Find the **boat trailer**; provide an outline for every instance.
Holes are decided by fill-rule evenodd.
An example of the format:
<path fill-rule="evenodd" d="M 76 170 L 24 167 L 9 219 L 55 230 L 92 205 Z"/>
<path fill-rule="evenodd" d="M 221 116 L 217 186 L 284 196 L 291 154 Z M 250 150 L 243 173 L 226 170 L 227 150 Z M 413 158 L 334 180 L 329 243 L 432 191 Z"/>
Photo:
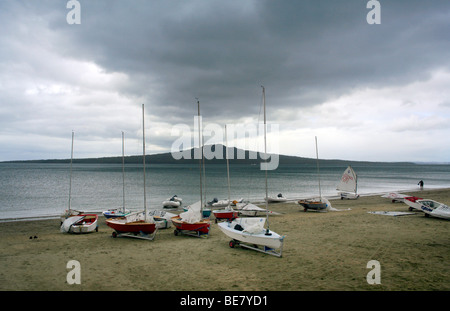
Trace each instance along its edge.
<path fill-rule="evenodd" d="M 112 232 L 112 236 L 113 238 L 122 237 L 127 237 L 141 239 L 153 241 L 156 236 L 156 234 L 158 230 L 158 228 L 156 227 L 154 232 L 150 234 L 143 233 L 142 231 L 138 233 L 126 232 L 120 232 L 114 231 Z"/>
<path fill-rule="evenodd" d="M 207 238 L 209 235 L 209 229 L 207 233 L 204 233 L 200 231 L 201 227 L 199 230 L 186 230 L 178 229 L 178 228 L 174 230 L 174 234 L 175 236 L 182 235 L 186 235 L 201 238 Z"/>
<path fill-rule="evenodd" d="M 250 249 L 260 252 L 278 257 L 282 257 L 282 252 L 283 244 L 285 243 L 282 243 L 279 252 L 274 249 L 270 248 L 266 246 L 262 246 L 254 244 L 251 245 L 245 242 L 240 241 L 235 239 L 234 239 L 229 242 L 229 247 L 232 248 L 239 246 Z M 281 238 L 284 239 L 284 236 Z"/>

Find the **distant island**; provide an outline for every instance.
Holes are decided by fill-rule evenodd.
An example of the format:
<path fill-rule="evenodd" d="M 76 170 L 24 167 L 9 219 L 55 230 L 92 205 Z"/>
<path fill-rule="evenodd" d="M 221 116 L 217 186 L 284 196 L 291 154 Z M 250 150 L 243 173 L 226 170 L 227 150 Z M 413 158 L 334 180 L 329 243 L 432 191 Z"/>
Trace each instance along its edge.
<path fill-rule="evenodd" d="M 198 148 L 191 148 L 190 150 L 186 150 L 179 152 L 186 156 L 180 159 L 175 159 L 171 152 L 156 154 L 146 155 L 146 162 L 156 164 L 196 164 L 200 161 L 193 156 L 201 154 Z M 229 160 L 230 164 L 237 164 L 258 165 L 264 161 L 260 156 L 260 152 L 239 149 L 231 146 L 228 152 L 230 158 Z M 279 165 L 316 165 L 316 158 L 310 158 L 282 155 L 278 155 Z M 77 158 L 73 159 L 73 163 L 91 164 L 122 164 L 122 156 L 116 156 L 114 157 L 84 158 Z M 415 164 L 411 162 L 381 162 L 359 161 L 332 159 L 319 159 L 320 164 L 343 166 L 355 164 L 374 163 L 393 164 L 397 165 L 400 163 Z M 215 153 L 223 155 L 223 159 L 214 158 L 210 159 L 205 158 L 206 164 L 226 164 L 225 156 L 226 152 L 226 146 L 218 144 L 205 146 L 204 149 L 210 150 Z M 42 160 L 6 161 L 2 163 L 69 163 L 71 159 L 44 159 Z M 142 164 L 142 155 L 124 156 L 124 164 Z M 222 154 L 218 148 L 222 148 Z M 190 154 L 190 159 L 187 155 Z M 268 155 L 273 156 L 273 154 Z"/>

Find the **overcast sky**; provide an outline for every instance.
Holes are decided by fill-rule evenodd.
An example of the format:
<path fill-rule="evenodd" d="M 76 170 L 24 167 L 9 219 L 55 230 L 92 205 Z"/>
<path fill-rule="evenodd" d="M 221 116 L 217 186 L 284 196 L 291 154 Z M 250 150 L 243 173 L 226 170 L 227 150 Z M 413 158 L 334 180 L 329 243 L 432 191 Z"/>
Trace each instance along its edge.
<path fill-rule="evenodd" d="M 318 137 L 320 158 L 379 161 L 450 161 L 450 0 L 425 1 L 381 0 L 381 24 L 368 24 L 366 17 L 371 10 L 365 0 L 328 1 L 274 0 L 94 0 L 80 0 L 80 24 L 68 24 L 66 17 L 71 11 L 66 0 L 1 0 L 0 8 L 0 161 L 39 159 L 70 158 L 71 132 L 75 132 L 74 158 L 121 156 L 121 131 L 125 132 L 127 155 L 140 154 L 142 150 L 141 104 L 145 104 L 147 154 L 169 152 L 178 136 L 172 136 L 173 125 L 184 124 L 194 129 L 194 117 L 197 113 L 196 97 L 200 102 L 204 125 L 247 124 L 261 122 L 262 84 L 266 89 L 267 123 L 280 125 L 278 135 L 269 135 L 270 146 L 283 154 L 315 158 L 314 136 Z"/>

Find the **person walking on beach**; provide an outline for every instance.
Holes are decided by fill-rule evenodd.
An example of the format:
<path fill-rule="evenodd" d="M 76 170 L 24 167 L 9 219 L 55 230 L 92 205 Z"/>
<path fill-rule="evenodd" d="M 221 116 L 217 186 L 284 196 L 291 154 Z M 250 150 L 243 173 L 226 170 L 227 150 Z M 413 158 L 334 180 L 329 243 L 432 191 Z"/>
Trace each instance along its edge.
<path fill-rule="evenodd" d="M 420 180 L 418 184 L 420 187 L 420 189 L 424 189 L 423 188 L 424 183 L 422 179 L 421 182 Z"/>

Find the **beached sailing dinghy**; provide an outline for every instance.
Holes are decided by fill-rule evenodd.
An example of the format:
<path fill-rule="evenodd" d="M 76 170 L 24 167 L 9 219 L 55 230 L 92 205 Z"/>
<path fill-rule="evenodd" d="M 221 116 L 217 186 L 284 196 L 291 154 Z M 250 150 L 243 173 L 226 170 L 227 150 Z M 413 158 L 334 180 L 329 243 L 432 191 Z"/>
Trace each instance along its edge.
<path fill-rule="evenodd" d="M 83 233 L 88 233 L 98 231 L 98 215 L 94 214 L 87 214 L 80 211 L 74 210 L 71 207 L 71 196 L 72 174 L 73 151 L 74 133 L 72 130 L 72 145 L 71 150 L 70 173 L 69 198 L 68 208 L 65 212 L 61 217 L 61 222 L 60 231 L 64 233 L 76 233 L 74 234 Z"/>
<path fill-rule="evenodd" d="M 236 211 L 231 207 L 230 192 L 230 182 L 229 165 L 228 146 L 227 133 L 227 129 L 225 124 L 225 128 L 226 146 L 227 144 L 226 151 L 227 176 L 228 194 L 227 204 L 224 208 L 224 209 L 217 210 L 213 210 L 213 213 L 215 217 L 215 221 L 216 223 L 221 220 L 225 220 L 230 221 L 238 217 L 238 211 Z"/>
<path fill-rule="evenodd" d="M 83 213 L 83 211 L 75 210 L 71 208 L 71 199 L 72 179 L 72 171 L 73 153 L 74 137 L 74 133 L 72 130 L 72 135 L 71 152 L 70 171 L 69 195 L 68 208 L 60 217 L 61 221 L 60 225 L 62 225 L 64 221 L 68 218 L 72 216 L 76 216 L 84 214 Z"/>
<path fill-rule="evenodd" d="M 316 198 L 312 199 L 302 199 L 297 202 L 297 203 L 303 207 L 305 212 L 308 210 L 325 211 L 326 211 L 327 207 L 328 207 L 327 203 L 323 202 L 323 198 Z"/>
<path fill-rule="evenodd" d="M 172 218 L 172 223 L 176 228 L 173 233 L 177 236 L 183 234 L 198 237 L 207 237 L 209 233 L 210 227 L 210 222 L 209 218 L 204 218 L 203 207 L 204 209 L 203 196 L 202 171 L 203 149 L 203 143 L 201 137 L 202 129 L 200 121 L 200 104 L 197 100 L 198 108 L 199 147 L 201 150 L 201 157 L 199 162 L 200 178 L 200 201 L 197 202 L 189 206 L 188 207 L 185 212 L 179 214 L 179 215 Z"/>
<path fill-rule="evenodd" d="M 229 204 L 228 206 L 227 206 L 223 209 L 217 210 L 213 210 L 213 213 L 215 217 L 215 221 L 216 223 L 221 220 L 225 220 L 229 221 L 234 219 L 238 217 L 239 213 L 238 211 L 233 209 Z"/>
<path fill-rule="evenodd" d="M 230 222 L 220 222 L 218 225 L 222 232 L 232 239 L 228 244 L 232 248 L 239 246 L 255 250 L 261 252 L 279 257 L 282 257 L 282 249 L 285 236 L 282 236 L 275 232 L 265 228 L 266 222 L 266 218 L 247 218 L 244 217 L 238 218 Z"/>
<path fill-rule="evenodd" d="M 154 240 L 157 230 L 156 224 L 152 217 L 149 216 L 147 212 L 146 193 L 146 183 L 145 160 L 145 140 L 144 103 L 142 106 L 143 141 L 143 169 L 144 191 L 144 211 L 142 212 L 131 213 L 121 218 L 107 219 L 106 224 L 110 227 L 115 230 L 112 234 L 113 237 L 128 237 L 139 238 L 149 240 Z"/>
<path fill-rule="evenodd" d="M 357 193 L 357 187 L 358 183 L 357 179 L 357 175 L 356 173 L 351 166 L 348 166 L 347 168 L 342 175 L 341 179 L 336 189 L 336 190 L 340 191 L 339 194 L 342 200 L 343 199 L 357 199 L 360 197 Z"/>
<path fill-rule="evenodd" d="M 210 226 L 210 220 L 203 218 L 202 209 L 202 201 L 198 201 L 190 206 L 186 212 L 181 213 L 177 216 L 172 217 L 172 223 L 176 229 L 174 231 L 174 235 L 188 235 L 198 237 L 205 237 L 209 234 Z"/>
<path fill-rule="evenodd" d="M 230 222 L 222 222 L 218 224 L 221 231 L 226 235 L 232 239 L 229 243 L 230 247 L 240 246 L 279 257 L 282 256 L 283 245 L 285 236 L 282 236 L 275 232 L 270 230 L 268 220 L 268 213 L 266 213 L 266 218 L 237 218 Z M 266 116 L 265 93 L 265 88 L 262 86 L 263 94 L 264 118 L 264 143 L 265 153 L 267 156 L 266 135 Z M 268 198 L 267 170 L 267 166 L 265 166 L 265 197 Z M 268 210 L 268 200 L 265 200 L 266 210 Z"/>
<path fill-rule="evenodd" d="M 450 220 L 450 207 L 442 203 L 432 200 L 427 199 L 423 200 L 417 200 L 418 203 L 421 204 L 421 209 L 425 214 L 426 218 L 427 217 L 431 216 L 448 220 Z"/>
<path fill-rule="evenodd" d="M 297 202 L 297 203 L 303 207 L 305 212 L 308 210 L 325 211 L 329 208 L 330 205 L 328 200 L 324 199 L 321 194 L 321 186 L 320 175 L 319 160 L 318 151 L 317 136 L 315 137 L 316 151 L 316 160 L 317 164 L 319 193 L 319 198 L 306 199 L 302 199 Z"/>
<path fill-rule="evenodd" d="M 123 195 L 123 200 L 122 209 L 118 208 L 114 209 L 110 209 L 106 211 L 103 211 L 103 215 L 108 219 L 109 218 L 116 218 L 123 217 L 130 213 L 130 211 L 129 210 L 125 208 L 125 182 L 124 161 L 124 132 L 122 132 L 122 175 Z"/>
<path fill-rule="evenodd" d="M 83 233 L 90 233 L 95 231 L 98 232 L 98 214 L 80 214 L 82 215 L 72 216 L 66 219 L 61 226 L 60 230 L 64 233 L 72 233 L 76 234 Z"/>

